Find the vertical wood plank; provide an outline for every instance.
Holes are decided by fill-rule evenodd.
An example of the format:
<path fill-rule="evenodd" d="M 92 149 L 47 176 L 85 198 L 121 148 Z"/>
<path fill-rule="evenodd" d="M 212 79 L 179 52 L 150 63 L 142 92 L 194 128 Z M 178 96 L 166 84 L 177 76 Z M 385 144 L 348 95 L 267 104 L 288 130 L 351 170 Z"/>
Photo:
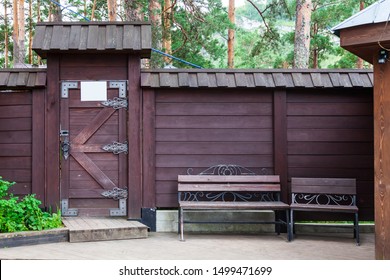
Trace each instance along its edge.
<path fill-rule="evenodd" d="M 37 199 L 41 200 L 43 204 L 42 206 L 46 207 L 45 186 L 45 89 L 36 89 L 32 91 L 32 193 L 36 194 Z"/>
<path fill-rule="evenodd" d="M 46 141 L 45 158 L 46 172 L 45 176 L 46 180 L 46 203 L 53 211 L 60 207 L 59 178 L 60 178 L 59 159 L 59 125 L 60 121 L 59 116 L 59 106 L 60 90 L 59 77 L 60 57 L 56 54 L 52 54 L 48 56 L 47 63 L 47 80 L 46 105 L 45 128 L 45 143 Z"/>
<path fill-rule="evenodd" d="M 121 188 L 128 186 L 128 182 L 127 177 L 128 175 L 126 171 L 127 169 L 128 154 L 122 153 L 118 155 L 119 157 L 119 163 L 118 161 L 119 166 L 118 171 L 119 171 L 118 178 L 118 186 Z M 119 127 L 119 139 L 118 139 L 120 143 L 124 143 L 128 141 L 127 136 L 127 110 L 125 109 L 119 109 L 118 113 L 119 121 L 118 125 Z M 119 92 L 118 95 L 119 97 Z"/>
<path fill-rule="evenodd" d="M 281 198 L 284 202 L 288 202 L 288 197 L 289 191 L 288 189 L 287 154 L 287 99 L 285 90 L 274 90 L 273 111 L 274 133 L 274 169 L 276 175 L 280 175 L 281 187 Z"/>
<path fill-rule="evenodd" d="M 128 117 L 128 140 L 130 149 L 128 159 L 129 160 L 128 167 L 128 176 L 129 184 L 128 188 L 129 192 L 128 201 L 128 219 L 141 219 L 142 195 L 142 176 L 141 143 L 140 139 L 141 135 L 140 125 L 141 115 L 140 117 L 141 112 L 140 108 L 141 104 L 140 70 L 140 57 L 132 55 L 128 57 L 128 86 L 129 94 L 128 101 L 129 99 Z"/>
<path fill-rule="evenodd" d="M 62 155 L 60 156 L 61 166 L 61 176 L 60 183 L 61 181 L 60 190 L 60 200 L 65 199 L 69 199 L 70 177 L 70 161 L 72 160 L 70 154 L 67 160 L 64 159 Z M 60 102 L 61 106 L 60 111 L 60 125 L 61 129 L 70 131 L 69 105 L 69 98 L 61 98 Z M 72 137 L 74 135 L 69 135 L 69 142 Z M 65 141 L 65 137 L 62 137 L 61 141 Z"/>
<path fill-rule="evenodd" d="M 143 127 L 142 131 L 143 131 L 143 187 L 143 207 L 148 208 L 152 208 L 156 207 L 156 192 L 155 183 L 156 177 L 155 154 L 156 150 L 155 131 L 156 112 L 155 103 L 155 91 L 148 89 L 143 91 L 143 121 L 142 123 Z"/>
<path fill-rule="evenodd" d="M 376 259 L 390 259 L 390 198 L 390 134 L 390 81 L 388 78 L 390 74 L 390 63 L 378 64 L 376 59 L 374 59 L 374 143 L 375 195 L 375 251 Z"/>

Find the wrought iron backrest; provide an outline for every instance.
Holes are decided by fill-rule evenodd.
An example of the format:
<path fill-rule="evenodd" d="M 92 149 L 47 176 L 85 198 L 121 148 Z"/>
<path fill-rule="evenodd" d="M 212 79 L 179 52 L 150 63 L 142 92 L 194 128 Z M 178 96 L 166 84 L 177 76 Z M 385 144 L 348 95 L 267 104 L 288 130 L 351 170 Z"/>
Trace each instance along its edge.
<path fill-rule="evenodd" d="M 187 175 L 179 175 L 179 189 L 184 190 L 179 192 L 179 201 L 199 201 L 203 200 L 212 201 L 280 201 L 280 182 L 279 176 L 273 175 L 267 175 L 263 174 L 259 175 L 249 169 L 238 165 L 230 164 L 222 164 L 210 167 L 196 175 L 192 175 L 193 169 L 191 168 L 187 170 Z M 222 186 L 226 186 L 221 189 L 216 190 L 213 186 Z M 252 186 L 254 190 L 249 190 L 244 186 Z M 266 188 L 260 188 L 266 183 Z M 202 184 L 207 184 L 207 187 L 203 187 Z M 264 173 L 267 171 L 264 168 Z"/>
<path fill-rule="evenodd" d="M 338 205 L 349 206 L 356 205 L 356 179 L 348 178 L 291 178 L 291 185 L 292 203 L 307 204 L 330 205 Z"/>

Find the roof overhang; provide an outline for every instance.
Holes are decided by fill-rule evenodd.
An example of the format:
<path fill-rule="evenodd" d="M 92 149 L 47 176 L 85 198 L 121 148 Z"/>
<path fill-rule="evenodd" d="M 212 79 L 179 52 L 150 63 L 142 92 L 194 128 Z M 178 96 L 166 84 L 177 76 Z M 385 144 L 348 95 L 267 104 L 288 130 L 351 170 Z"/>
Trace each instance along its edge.
<path fill-rule="evenodd" d="M 33 42 L 33 50 L 44 59 L 50 53 L 66 53 L 75 54 L 79 53 L 110 54 L 116 54 L 127 53 L 140 55 L 143 58 L 149 58 L 151 54 L 152 38 L 150 23 L 144 22 L 50 22 L 46 23 L 38 23 L 35 29 L 35 34 Z"/>
<path fill-rule="evenodd" d="M 334 27 L 331 29 L 335 34 L 340 37 L 340 46 L 369 62 L 372 63 L 377 57 L 378 52 L 383 48 L 390 48 L 390 24 L 388 24 L 390 7 L 390 0 L 380 0 Z"/>

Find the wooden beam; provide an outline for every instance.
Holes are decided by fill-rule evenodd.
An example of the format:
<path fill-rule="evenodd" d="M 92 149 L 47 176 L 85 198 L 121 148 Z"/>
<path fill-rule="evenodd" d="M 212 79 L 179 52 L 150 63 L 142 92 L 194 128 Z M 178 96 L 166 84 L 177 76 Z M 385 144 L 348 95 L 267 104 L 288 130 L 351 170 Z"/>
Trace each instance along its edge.
<path fill-rule="evenodd" d="M 143 207 L 148 208 L 152 208 L 156 207 L 156 189 L 155 184 L 156 176 L 155 155 L 156 157 L 155 123 L 156 119 L 155 112 L 156 111 L 155 104 L 155 91 L 147 89 L 143 91 L 143 123 L 142 121 L 143 129 L 143 158 L 142 156 L 143 164 Z"/>
<path fill-rule="evenodd" d="M 281 198 L 284 202 L 288 202 L 289 195 L 288 184 L 287 156 L 287 97 L 286 90 L 274 90 L 273 111 L 273 115 L 274 135 L 273 139 L 274 147 L 274 166 L 275 174 L 280 176 L 280 182 L 282 186 L 281 191 Z"/>
<path fill-rule="evenodd" d="M 36 194 L 37 199 L 41 200 L 43 204 L 46 208 L 45 185 L 45 95 L 46 91 L 43 89 L 36 89 L 32 91 L 32 193 Z"/>
<path fill-rule="evenodd" d="M 360 57 L 372 64 L 373 64 L 373 59 L 377 59 L 377 54 L 382 47 L 390 48 L 390 29 L 386 27 L 385 23 L 379 23 L 377 24 L 373 24 L 354 27 L 349 28 L 340 30 L 340 46 Z"/>
<path fill-rule="evenodd" d="M 59 112 L 60 108 L 59 104 L 60 100 L 60 85 L 59 81 L 60 73 L 59 69 L 60 65 L 60 57 L 56 54 L 51 54 L 47 60 L 47 82 L 46 105 L 45 128 L 45 157 L 46 175 L 45 173 L 46 181 L 46 202 L 47 206 L 52 208 L 53 211 L 60 207 L 60 186 L 59 182 L 60 178 L 60 171 L 59 164 L 60 160 L 59 149 L 60 151 L 59 132 L 60 117 Z"/>
<path fill-rule="evenodd" d="M 390 62 L 383 64 L 379 64 L 374 60 L 374 143 L 375 179 L 375 253 L 376 259 L 390 259 L 390 198 L 390 78 Z"/>
<path fill-rule="evenodd" d="M 141 101 L 140 72 L 140 57 L 129 54 L 128 59 L 128 116 L 128 142 L 129 146 L 128 167 L 128 179 L 129 183 L 128 188 L 128 219 L 141 219 L 142 195 L 142 169 L 141 146 Z"/>

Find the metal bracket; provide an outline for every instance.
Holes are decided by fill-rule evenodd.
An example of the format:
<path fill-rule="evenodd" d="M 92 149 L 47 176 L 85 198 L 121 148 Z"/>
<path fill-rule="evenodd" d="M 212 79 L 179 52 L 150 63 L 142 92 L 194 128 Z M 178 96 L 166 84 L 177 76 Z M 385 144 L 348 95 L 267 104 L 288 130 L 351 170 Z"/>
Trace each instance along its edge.
<path fill-rule="evenodd" d="M 119 97 L 124 98 L 128 97 L 127 96 L 126 91 L 127 93 L 127 81 L 109 81 L 109 87 L 112 88 L 118 88 L 119 90 Z"/>
<path fill-rule="evenodd" d="M 127 213 L 126 208 L 126 200 L 128 199 L 119 199 L 119 208 L 116 208 L 110 209 L 110 216 L 126 216 Z"/>
<path fill-rule="evenodd" d="M 74 81 L 69 81 L 71 82 L 62 82 L 61 87 L 61 97 L 64 98 L 68 98 L 69 96 L 69 89 L 74 89 L 78 88 L 78 82 Z"/>
<path fill-rule="evenodd" d="M 114 154 L 118 154 L 123 153 L 127 154 L 128 152 L 128 145 L 127 140 L 125 143 L 115 142 L 111 143 L 113 144 L 108 144 L 102 147 L 103 150 L 107 152 L 111 152 Z"/>
<path fill-rule="evenodd" d="M 78 209 L 74 208 L 69 208 L 69 204 L 68 199 L 62 199 L 61 202 L 61 210 L 62 216 L 77 216 L 78 214 Z"/>

